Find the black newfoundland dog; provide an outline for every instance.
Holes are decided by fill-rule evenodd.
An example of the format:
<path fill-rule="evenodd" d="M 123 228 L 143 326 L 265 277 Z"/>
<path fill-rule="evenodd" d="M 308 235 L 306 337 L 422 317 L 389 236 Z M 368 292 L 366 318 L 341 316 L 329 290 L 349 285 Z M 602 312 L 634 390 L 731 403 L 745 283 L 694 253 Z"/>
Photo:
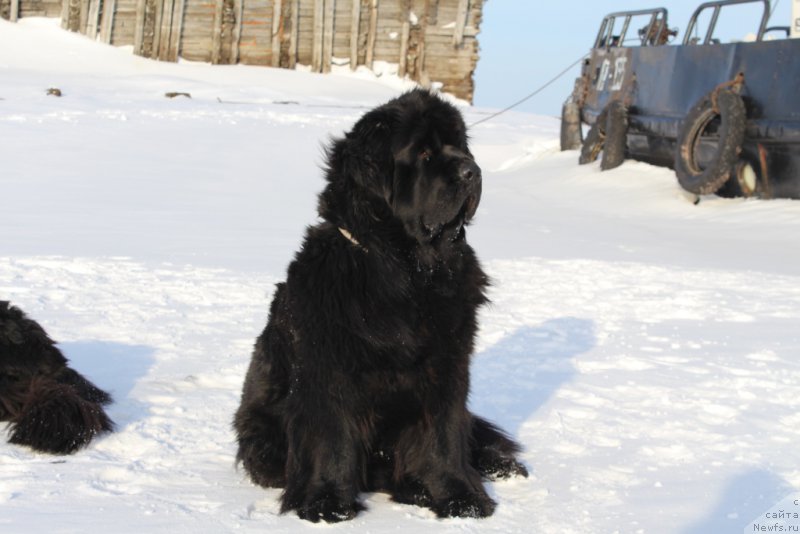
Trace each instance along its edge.
<path fill-rule="evenodd" d="M 98 433 L 111 431 L 114 426 L 101 405 L 111 403 L 111 396 L 97 387 L 80 374 L 68 366 L 68 361 L 40 325 L 6 301 L 0 301 L 0 420 L 9 422 L 11 443 L 28 446 L 38 451 L 56 454 L 70 454 L 87 445 Z"/>
<path fill-rule="evenodd" d="M 361 508 L 358 492 L 387 491 L 395 501 L 429 507 L 440 517 L 487 517 L 496 505 L 483 489 L 482 478 L 493 479 L 527 474 L 525 467 L 514 458 L 520 447 L 494 425 L 468 412 L 469 365 L 474 343 L 477 309 L 486 302 L 487 279 L 465 237 L 465 226 L 476 212 L 481 194 L 481 172 L 468 149 L 465 123 L 456 108 L 425 90 L 413 90 L 365 114 L 345 137 L 334 142 L 328 153 L 327 185 L 319 197 L 319 213 L 324 222 L 309 228 L 302 247 L 290 265 L 286 282 L 278 284 L 266 328 L 257 340 L 234 423 L 239 445 L 237 458 L 257 485 L 283 488 L 281 512 L 295 510 L 303 520 L 335 522 L 353 518 Z"/>

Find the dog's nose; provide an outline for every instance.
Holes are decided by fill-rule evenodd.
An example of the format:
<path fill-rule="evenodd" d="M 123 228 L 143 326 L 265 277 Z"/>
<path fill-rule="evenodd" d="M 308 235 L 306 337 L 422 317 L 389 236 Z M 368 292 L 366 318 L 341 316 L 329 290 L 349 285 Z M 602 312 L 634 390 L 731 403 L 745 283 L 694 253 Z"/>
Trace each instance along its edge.
<path fill-rule="evenodd" d="M 468 182 L 476 179 L 480 177 L 481 173 L 480 169 L 474 161 L 470 160 L 465 160 L 460 164 L 459 171 L 459 175 L 461 179 Z"/>

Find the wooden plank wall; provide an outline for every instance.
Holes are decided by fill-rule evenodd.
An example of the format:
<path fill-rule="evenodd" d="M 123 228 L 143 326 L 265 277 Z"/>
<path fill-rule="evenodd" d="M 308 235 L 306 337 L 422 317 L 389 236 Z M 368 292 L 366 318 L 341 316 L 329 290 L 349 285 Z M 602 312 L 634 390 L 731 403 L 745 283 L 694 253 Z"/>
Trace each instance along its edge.
<path fill-rule="evenodd" d="M 35 16 L 40 17 L 60 17 L 62 10 L 62 0 L 0 0 L 0 17 L 15 23 L 18 18 Z"/>
<path fill-rule="evenodd" d="M 294 68 L 297 64 L 309 66 L 313 72 L 328 72 L 337 65 L 376 67 L 375 61 L 396 65 L 400 76 L 406 76 L 426 86 L 439 85 L 446 91 L 471 102 L 474 88 L 472 77 L 478 58 L 478 36 L 484 0 L 0 0 L 0 13 L 3 17 L 40 15 L 61 17 L 63 27 L 113 45 L 133 45 L 135 53 L 149 58 L 176 61 L 179 56 L 191 60 L 225 64 L 239 63 Z"/>
<path fill-rule="evenodd" d="M 0 19 L 8 20 L 12 22 L 16 22 L 19 16 L 19 0 L 0 0 Z"/>

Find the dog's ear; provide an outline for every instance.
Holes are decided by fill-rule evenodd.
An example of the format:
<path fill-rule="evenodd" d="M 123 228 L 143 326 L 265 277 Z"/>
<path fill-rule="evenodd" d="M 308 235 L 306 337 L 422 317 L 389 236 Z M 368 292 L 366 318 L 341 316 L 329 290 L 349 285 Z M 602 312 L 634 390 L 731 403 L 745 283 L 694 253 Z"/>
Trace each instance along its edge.
<path fill-rule="evenodd" d="M 345 135 L 343 157 L 341 163 L 343 173 L 350 178 L 357 184 L 384 198 L 387 202 L 391 202 L 392 185 L 394 170 L 394 160 L 392 135 L 395 119 L 391 109 L 387 105 L 368 113 L 358 121 L 350 132 Z"/>

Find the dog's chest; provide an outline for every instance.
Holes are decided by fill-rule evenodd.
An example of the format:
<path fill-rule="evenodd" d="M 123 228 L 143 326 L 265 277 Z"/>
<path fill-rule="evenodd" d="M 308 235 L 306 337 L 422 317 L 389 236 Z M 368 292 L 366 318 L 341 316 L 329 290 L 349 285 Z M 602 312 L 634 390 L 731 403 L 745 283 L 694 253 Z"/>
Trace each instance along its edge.
<path fill-rule="evenodd" d="M 413 312 L 408 315 L 407 331 L 411 333 L 412 338 L 399 340 L 393 351 L 383 357 L 374 372 L 381 392 L 396 392 L 419 387 L 420 383 L 433 388 L 440 386 L 441 377 L 455 372 L 467 364 L 475 332 L 475 307 L 470 305 L 457 291 L 449 290 L 444 294 L 429 286 L 419 287 L 414 299 Z"/>

